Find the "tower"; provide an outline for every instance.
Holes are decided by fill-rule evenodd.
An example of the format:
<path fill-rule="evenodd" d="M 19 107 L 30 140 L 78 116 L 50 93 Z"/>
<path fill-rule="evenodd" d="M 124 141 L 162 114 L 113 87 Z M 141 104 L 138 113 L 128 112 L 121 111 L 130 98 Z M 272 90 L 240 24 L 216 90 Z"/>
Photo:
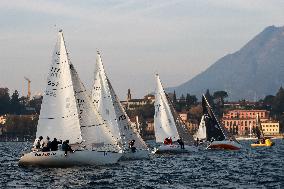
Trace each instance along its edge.
<path fill-rule="evenodd" d="M 131 100 L 132 98 L 131 99 L 131 94 L 130 89 L 128 89 L 127 96 L 127 101 Z"/>
<path fill-rule="evenodd" d="M 28 83 L 28 92 L 27 96 L 28 100 L 30 100 L 31 94 L 31 80 L 26 77 L 24 77 L 25 79 Z"/>

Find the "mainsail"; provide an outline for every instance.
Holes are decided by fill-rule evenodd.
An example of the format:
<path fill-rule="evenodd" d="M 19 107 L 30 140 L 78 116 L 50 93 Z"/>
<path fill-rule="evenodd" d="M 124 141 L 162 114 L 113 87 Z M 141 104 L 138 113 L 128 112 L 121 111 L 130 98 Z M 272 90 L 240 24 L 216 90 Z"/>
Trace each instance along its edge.
<path fill-rule="evenodd" d="M 105 72 L 102 62 L 100 54 L 98 52 L 97 56 L 96 65 L 95 79 L 94 84 L 92 91 L 92 101 L 97 107 L 102 116 L 109 124 L 111 132 L 117 140 L 121 142 L 121 143 L 125 148 L 130 140 L 135 140 L 135 147 L 139 149 L 147 149 L 147 146 L 137 131 L 132 125 L 129 118 L 126 113 L 119 100 Z"/>
<path fill-rule="evenodd" d="M 174 109 L 172 104 L 167 97 L 162 85 L 158 74 L 156 74 L 156 82 L 155 101 L 155 105 L 154 126 L 156 141 L 157 143 L 161 143 L 164 142 L 165 138 L 171 137 L 174 142 L 180 138 L 184 141 L 185 144 L 191 144 L 193 140 L 188 131 L 186 127 L 182 123 L 178 115 Z"/>
<path fill-rule="evenodd" d="M 58 34 L 58 38 L 53 55 L 52 62 L 49 72 L 47 80 L 47 86 L 45 91 L 43 97 L 40 114 L 37 127 L 37 131 L 36 135 L 37 137 L 41 136 L 45 137 L 46 136 L 55 137 L 58 139 L 66 140 L 69 139 L 71 145 L 73 144 L 82 142 L 82 138 L 81 134 L 80 125 L 76 103 L 73 85 L 71 77 L 69 60 L 64 40 L 62 30 Z"/>
<path fill-rule="evenodd" d="M 205 122 L 204 115 L 203 115 L 200 122 L 198 129 L 198 130 L 194 136 L 195 139 L 203 140 L 206 139 L 206 127 Z"/>
<path fill-rule="evenodd" d="M 85 87 L 81 81 L 72 63 L 70 66 L 72 79 L 73 83 L 79 116 L 81 128 L 82 137 L 84 141 L 83 142 L 87 149 L 91 149 L 96 148 L 97 150 L 114 151 L 119 151 L 120 149 L 117 142 L 111 132 L 107 123 L 102 118 L 99 113 L 95 108 L 87 91 Z"/>
<path fill-rule="evenodd" d="M 218 121 L 214 113 L 205 96 L 206 95 L 202 95 L 202 100 L 203 114 L 205 122 L 206 128 L 207 141 L 217 140 L 218 141 L 226 140 L 228 135 L 225 129 Z"/>
<path fill-rule="evenodd" d="M 256 116 L 256 127 L 255 132 L 258 139 L 263 139 L 264 137 L 263 131 L 262 128 L 260 119 L 258 113 Z"/>

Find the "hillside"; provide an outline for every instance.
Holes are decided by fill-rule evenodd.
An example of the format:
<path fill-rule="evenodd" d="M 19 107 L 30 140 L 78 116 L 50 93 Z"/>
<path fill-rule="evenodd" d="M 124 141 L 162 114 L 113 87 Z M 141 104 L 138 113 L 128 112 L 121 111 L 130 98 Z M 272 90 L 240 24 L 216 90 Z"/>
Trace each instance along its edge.
<path fill-rule="evenodd" d="M 228 92 L 231 100 L 246 99 L 252 100 L 256 97 L 261 98 L 269 94 L 275 94 L 279 87 L 284 84 L 284 27 L 269 26 L 256 36 L 238 51 L 232 54 L 228 54 L 217 61 L 206 70 L 190 80 L 176 87 L 169 88 L 168 91 L 175 91 L 179 95 L 187 93 L 194 94 L 199 96 L 208 89 L 211 91 L 224 90 Z"/>

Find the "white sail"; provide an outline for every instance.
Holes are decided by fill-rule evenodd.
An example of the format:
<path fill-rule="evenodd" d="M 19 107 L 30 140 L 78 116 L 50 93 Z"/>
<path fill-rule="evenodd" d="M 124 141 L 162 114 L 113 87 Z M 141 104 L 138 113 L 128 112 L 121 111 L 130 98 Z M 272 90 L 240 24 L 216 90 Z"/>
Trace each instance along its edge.
<path fill-rule="evenodd" d="M 117 142 L 114 137 L 110 131 L 109 126 L 102 118 L 97 110 L 95 109 L 90 97 L 79 77 L 72 63 L 70 66 L 72 79 L 75 92 L 76 102 L 77 100 L 77 106 L 79 114 L 79 117 L 81 128 L 82 137 L 84 141 L 83 143 L 87 149 L 91 149 L 96 148 L 96 150 L 113 151 L 119 151 L 120 149 Z"/>
<path fill-rule="evenodd" d="M 169 105 L 169 103 L 163 88 L 159 77 L 157 73 L 156 78 L 156 82 L 155 101 L 155 105 L 154 126 L 156 141 L 158 143 L 163 143 L 165 138 L 171 137 L 173 141 L 175 141 L 180 138 L 175 124 L 175 120 L 172 114 L 171 109 Z"/>
<path fill-rule="evenodd" d="M 198 138 L 200 140 L 206 139 L 206 128 L 205 124 L 204 115 L 203 115 L 200 122 L 198 129 L 198 130 L 194 136 L 195 140 Z"/>
<path fill-rule="evenodd" d="M 252 133 L 252 123 L 250 123 L 249 128 L 249 134 L 250 138 L 251 138 L 253 134 Z"/>
<path fill-rule="evenodd" d="M 134 146 L 138 149 L 148 149 L 145 143 L 137 131 L 132 125 L 129 118 L 117 97 L 113 88 L 106 75 L 102 62 L 101 58 L 99 53 L 97 54 L 96 67 L 95 78 L 94 85 L 92 91 L 92 101 L 97 107 L 103 118 L 109 123 L 111 131 L 117 140 L 121 142 L 121 144 L 125 147 L 127 146 L 129 141 L 134 140 L 136 141 Z"/>
<path fill-rule="evenodd" d="M 58 34 L 58 38 L 54 52 L 51 66 L 49 72 L 47 80 L 47 86 L 43 96 L 43 99 L 39 118 L 38 123 L 36 137 L 42 136 L 44 137 L 46 136 L 55 137 L 58 139 L 67 140 L 68 138 L 71 144 L 80 143 L 82 140 L 79 120 L 74 91 L 70 71 L 70 66 L 64 40 L 62 30 Z"/>

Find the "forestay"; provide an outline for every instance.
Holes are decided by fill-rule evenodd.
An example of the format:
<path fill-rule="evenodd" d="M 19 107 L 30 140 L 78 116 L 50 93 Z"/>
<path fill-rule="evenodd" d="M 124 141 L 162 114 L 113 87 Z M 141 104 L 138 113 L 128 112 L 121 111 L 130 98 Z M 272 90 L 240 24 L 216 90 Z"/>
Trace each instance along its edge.
<path fill-rule="evenodd" d="M 132 126 L 130 121 L 120 102 L 117 97 L 114 90 L 109 81 L 104 69 L 100 54 L 97 54 L 96 65 L 95 78 L 94 85 L 92 91 L 92 101 L 98 109 L 104 120 L 106 120 L 109 124 L 111 132 L 118 141 L 125 147 L 130 140 L 135 140 L 135 147 L 139 149 L 146 149 L 147 147 L 145 143 L 136 130 Z"/>
<path fill-rule="evenodd" d="M 214 113 L 205 96 L 203 94 L 202 97 L 202 102 L 203 112 L 206 128 L 207 141 L 215 140 L 220 141 L 227 139 L 228 134 L 227 133 L 225 129 L 218 121 Z"/>
<path fill-rule="evenodd" d="M 87 91 L 85 87 L 81 81 L 72 63 L 70 66 L 72 79 L 75 92 L 76 102 L 77 100 L 77 106 L 79 114 L 79 118 L 81 127 L 82 137 L 84 141 L 83 142 L 87 149 L 92 149 L 108 151 L 119 151 L 120 149 L 117 142 L 110 131 L 109 126 L 102 118 L 99 113 L 95 108 Z"/>
<path fill-rule="evenodd" d="M 158 143 L 163 143 L 165 139 L 166 138 L 171 137 L 174 142 L 180 138 L 175 124 L 175 120 L 172 114 L 171 109 L 169 105 L 169 103 L 163 88 L 158 73 L 156 76 L 156 86 L 155 97 L 155 101 L 154 105 L 155 105 L 154 126 L 156 141 Z"/>
<path fill-rule="evenodd" d="M 37 137 L 41 136 L 45 137 L 46 136 L 55 137 L 58 139 L 67 140 L 68 138 L 71 144 L 80 143 L 82 140 L 80 128 L 80 124 L 78 114 L 72 81 L 70 71 L 69 62 L 62 31 L 58 32 L 58 38 L 53 55 L 52 62 L 48 75 L 47 82 L 47 86 L 45 91 L 43 97 L 40 114 L 37 127 L 37 131 L 36 135 Z"/>

